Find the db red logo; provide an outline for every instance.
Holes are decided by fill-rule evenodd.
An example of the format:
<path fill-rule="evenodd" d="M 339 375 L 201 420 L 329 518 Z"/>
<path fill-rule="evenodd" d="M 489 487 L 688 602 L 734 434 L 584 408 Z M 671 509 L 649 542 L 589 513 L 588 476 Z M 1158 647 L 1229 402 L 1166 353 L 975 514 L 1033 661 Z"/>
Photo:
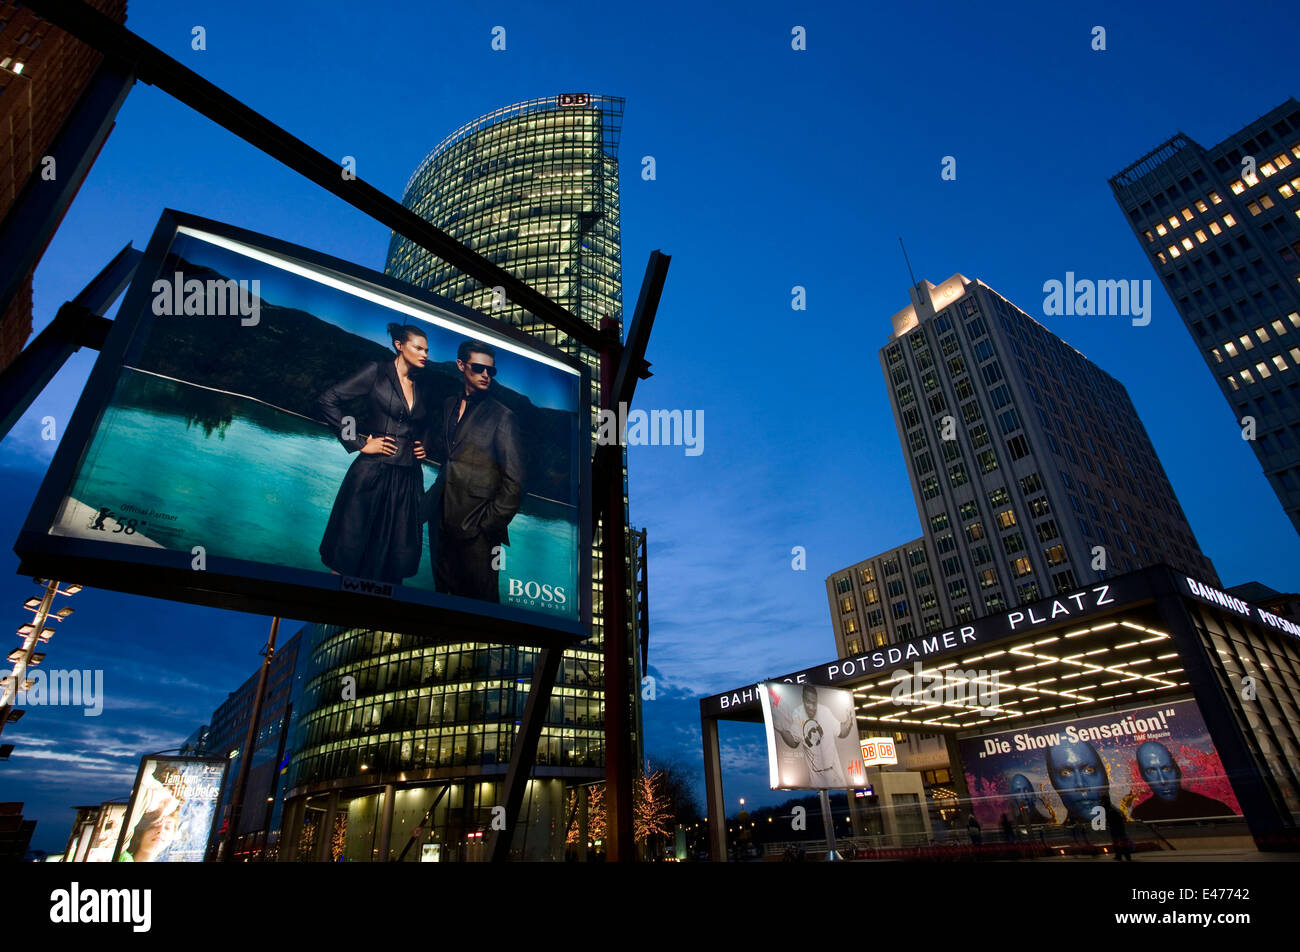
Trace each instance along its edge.
<path fill-rule="evenodd" d="M 864 743 L 862 746 L 862 751 L 864 759 L 871 760 L 877 758 L 877 749 L 875 743 Z"/>
<path fill-rule="evenodd" d="M 895 757 L 895 751 L 893 741 L 886 741 L 880 743 L 879 747 L 880 751 L 880 756 L 885 757 Z"/>

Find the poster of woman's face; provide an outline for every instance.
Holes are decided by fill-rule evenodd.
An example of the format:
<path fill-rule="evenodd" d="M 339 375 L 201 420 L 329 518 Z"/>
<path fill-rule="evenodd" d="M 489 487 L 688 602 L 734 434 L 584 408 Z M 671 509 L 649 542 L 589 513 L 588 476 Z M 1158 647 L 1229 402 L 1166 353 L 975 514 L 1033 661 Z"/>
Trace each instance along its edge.
<path fill-rule="evenodd" d="M 587 445 L 590 415 L 582 375 L 572 362 L 422 300 L 245 242 L 183 226 L 149 280 L 151 289 L 108 399 L 57 509 L 49 535 L 122 546 L 168 550 L 199 571 L 220 559 L 319 573 L 314 585 L 399 598 L 418 590 L 489 602 L 563 620 L 578 621 L 583 560 L 579 447 Z M 165 837 L 168 818 L 155 819 Z"/>
<path fill-rule="evenodd" d="M 204 860 L 226 766 L 222 761 L 175 758 L 146 758 L 132 802 L 130 814 L 117 856 L 120 862 L 200 862 Z"/>

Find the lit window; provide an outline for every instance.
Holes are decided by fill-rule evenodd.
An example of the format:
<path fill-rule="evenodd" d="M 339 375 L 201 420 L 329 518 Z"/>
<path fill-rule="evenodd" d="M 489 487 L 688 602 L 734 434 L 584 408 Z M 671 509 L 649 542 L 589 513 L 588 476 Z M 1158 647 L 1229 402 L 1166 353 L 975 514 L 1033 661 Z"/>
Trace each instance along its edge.
<path fill-rule="evenodd" d="M 1156 229 L 1156 233 L 1161 236 L 1167 235 L 1168 229 L 1162 224 L 1157 224 Z"/>
<path fill-rule="evenodd" d="M 1236 222 L 1234 216 L 1230 214 L 1224 216 L 1223 220 L 1225 224 L 1229 227 L 1235 227 Z"/>
<path fill-rule="evenodd" d="M 1294 189 L 1289 183 L 1285 183 L 1278 187 L 1279 193 L 1285 198 L 1291 198 L 1294 194 Z"/>
<path fill-rule="evenodd" d="M 1157 252 L 1157 257 L 1161 264 L 1167 263 L 1166 255 L 1162 252 Z"/>
<path fill-rule="evenodd" d="M 1259 215 L 1261 211 L 1260 205 L 1256 202 L 1252 201 L 1246 206 L 1253 216 Z"/>
<path fill-rule="evenodd" d="M 1233 182 L 1230 187 L 1234 194 L 1241 194 L 1245 190 L 1242 182 L 1239 180 Z"/>
<path fill-rule="evenodd" d="M 1182 241 L 1182 245 L 1185 250 L 1192 250 L 1193 246 L 1193 241 L 1189 238 L 1184 238 Z"/>
<path fill-rule="evenodd" d="M 1180 211 L 1185 221 L 1191 221 L 1193 217 L 1193 214 L 1190 208 L 1185 208 Z"/>
<path fill-rule="evenodd" d="M 1229 374 L 1225 379 L 1231 386 L 1232 390 L 1237 391 L 1239 387 L 1234 376 Z"/>
<path fill-rule="evenodd" d="M 1239 339 L 1242 346 L 1243 350 L 1247 351 L 1254 348 L 1254 344 L 1248 335 L 1242 335 Z"/>
<path fill-rule="evenodd" d="M 1212 234 L 1217 235 L 1221 234 L 1222 229 L 1216 220 L 1209 223 L 1209 227 Z"/>
<path fill-rule="evenodd" d="M 1276 173 L 1276 168 L 1272 162 L 1267 162 L 1259 167 L 1259 171 L 1267 178 Z"/>
<path fill-rule="evenodd" d="M 1295 328 L 1300 328 L 1300 313 L 1292 312 L 1288 315 L 1288 319 Z"/>
<path fill-rule="evenodd" d="M 1270 196 L 1266 194 L 1262 194 L 1259 199 L 1260 204 L 1265 210 L 1274 207 L 1274 203 Z"/>
<path fill-rule="evenodd" d="M 1178 257 L 1181 253 L 1176 246 L 1172 245 L 1167 248 L 1167 250 L 1170 256 L 1174 258 Z"/>
<path fill-rule="evenodd" d="M 1168 220 L 1170 228 L 1177 228 L 1180 226 L 1180 222 L 1176 216 L 1171 216 Z"/>
<path fill-rule="evenodd" d="M 1154 236 L 1150 230 L 1148 230 L 1144 232 L 1144 234 L 1149 243 L 1154 240 Z"/>
<path fill-rule="evenodd" d="M 1270 339 L 1265 328 L 1261 327 L 1256 329 L 1255 334 L 1261 343 L 1268 342 Z"/>
<path fill-rule="evenodd" d="M 1284 334 L 1286 332 L 1286 328 L 1281 320 L 1274 320 L 1271 325 L 1275 334 L 1280 335 Z"/>
<path fill-rule="evenodd" d="M 1212 203 L 1217 205 L 1222 201 L 1221 197 L 1215 192 L 1209 193 L 1209 197 Z"/>
<path fill-rule="evenodd" d="M 1279 170 L 1288 167 L 1291 163 L 1290 159 L 1284 152 L 1274 157 L 1273 162 Z"/>
<path fill-rule="evenodd" d="M 1203 213 L 1208 211 L 1208 207 L 1204 200 L 1197 199 L 1196 203 L 1196 207 L 1198 211 Z"/>
<path fill-rule="evenodd" d="M 1266 379 L 1271 376 L 1271 372 L 1265 363 L 1261 362 L 1256 364 L 1256 369 L 1259 374 L 1261 379 Z"/>
<path fill-rule="evenodd" d="M 1238 352 L 1236 346 L 1233 342 L 1230 341 L 1224 344 L 1224 348 L 1227 354 L 1231 357 L 1236 357 Z"/>
<path fill-rule="evenodd" d="M 1221 352 L 1216 348 L 1211 351 L 1217 363 L 1223 363 L 1223 358 Z"/>
<path fill-rule="evenodd" d="M 1300 365 L 1300 348 L 1292 348 L 1289 353 L 1294 364 Z"/>
<path fill-rule="evenodd" d="M 1199 243 L 1204 243 L 1208 240 L 1206 235 L 1203 230 L 1198 229 L 1195 233 L 1195 237 Z"/>
<path fill-rule="evenodd" d="M 1254 379 L 1249 370 L 1244 368 L 1240 373 L 1242 378 L 1245 383 L 1250 384 L 1254 384 Z"/>
<path fill-rule="evenodd" d="M 1277 370 L 1284 371 L 1289 369 L 1289 368 L 1281 354 L 1272 357 L 1272 361 Z"/>
<path fill-rule="evenodd" d="M 1243 174 L 1243 180 L 1246 184 L 1248 186 L 1252 187 L 1258 184 L 1258 176 L 1252 173 Z"/>

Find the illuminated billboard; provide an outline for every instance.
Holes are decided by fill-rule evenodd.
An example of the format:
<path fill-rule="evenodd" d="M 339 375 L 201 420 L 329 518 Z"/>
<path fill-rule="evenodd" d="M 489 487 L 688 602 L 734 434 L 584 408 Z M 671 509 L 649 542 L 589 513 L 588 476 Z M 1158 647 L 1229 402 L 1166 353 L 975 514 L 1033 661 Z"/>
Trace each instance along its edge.
<path fill-rule="evenodd" d="M 767 738 L 770 785 L 772 789 L 845 789 L 866 786 L 865 772 L 851 691 L 807 684 L 769 682 L 759 686 Z"/>
<path fill-rule="evenodd" d="M 581 362 L 489 317 L 346 262 L 224 225 L 172 212 L 163 215 L 16 546 L 25 573 L 77 578 L 83 584 L 309 620 L 422 632 L 434 622 L 536 644 L 538 631 L 583 637 L 590 617 L 589 376 Z"/>
<path fill-rule="evenodd" d="M 115 846 L 120 836 L 122 824 L 127 810 L 127 804 L 107 802 L 100 807 L 88 851 L 85 856 L 84 862 L 112 862 Z"/>
<path fill-rule="evenodd" d="M 227 764 L 225 759 L 165 757 L 151 755 L 143 758 L 129 807 L 128 819 L 116 847 L 117 860 L 125 862 L 202 862 L 205 857 Z"/>
<path fill-rule="evenodd" d="M 997 826 L 1003 813 L 1019 825 L 1063 825 L 1072 821 L 1089 822 L 1110 803 L 1131 819 L 1145 822 L 1243 815 L 1196 703 L 1188 700 L 960 739 L 960 754 L 977 819 L 984 826 Z"/>

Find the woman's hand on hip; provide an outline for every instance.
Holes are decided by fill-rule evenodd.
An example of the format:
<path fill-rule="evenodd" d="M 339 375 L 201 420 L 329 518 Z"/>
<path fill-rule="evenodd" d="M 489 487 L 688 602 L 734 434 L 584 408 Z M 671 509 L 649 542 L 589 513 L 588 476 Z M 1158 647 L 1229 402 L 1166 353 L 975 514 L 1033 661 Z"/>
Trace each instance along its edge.
<path fill-rule="evenodd" d="M 396 442 L 391 438 L 386 436 L 382 437 L 372 436 L 368 437 L 366 444 L 361 448 L 360 452 L 364 454 L 373 455 L 377 454 L 382 455 L 396 455 L 397 451 Z"/>

